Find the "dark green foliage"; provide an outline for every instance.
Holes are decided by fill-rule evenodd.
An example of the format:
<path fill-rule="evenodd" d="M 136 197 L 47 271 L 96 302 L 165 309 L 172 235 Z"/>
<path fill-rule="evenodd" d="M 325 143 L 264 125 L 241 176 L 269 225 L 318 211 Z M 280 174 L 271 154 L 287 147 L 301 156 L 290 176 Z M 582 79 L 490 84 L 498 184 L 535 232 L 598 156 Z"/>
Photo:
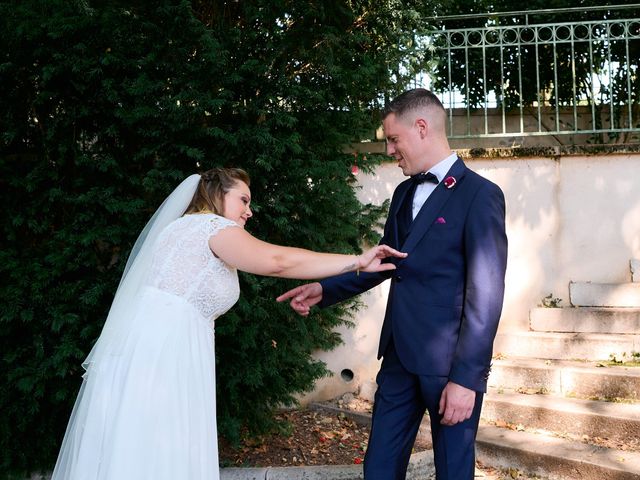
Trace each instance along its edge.
<path fill-rule="evenodd" d="M 247 229 L 264 240 L 326 251 L 357 252 L 363 242 L 376 242 L 374 227 L 382 208 L 362 205 L 356 199 L 349 169 L 354 156 L 343 152 L 346 144 L 372 135 L 381 99 L 403 89 L 412 71 L 397 68 L 421 62 L 420 54 L 407 59 L 420 16 L 401 1 L 251 1 L 229 2 L 203 1 L 117 2 L 82 0 L 0 2 L 0 197 L 2 204 L 0 355 L 0 472 L 51 469 L 81 380 L 81 363 L 98 336 L 129 250 L 141 228 L 162 199 L 188 174 L 222 164 L 243 167 L 251 174 L 255 215 Z M 252 434 L 269 428 L 273 407 L 294 403 L 295 394 L 308 390 L 327 370 L 310 356 L 315 349 L 330 349 L 340 341 L 333 328 L 345 321 L 354 304 L 316 313 L 303 320 L 273 299 L 297 282 L 243 275 L 240 304 L 217 322 L 219 429 L 233 441 L 248 426 Z M 366 170 L 376 159 L 360 158 L 357 164 Z"/>

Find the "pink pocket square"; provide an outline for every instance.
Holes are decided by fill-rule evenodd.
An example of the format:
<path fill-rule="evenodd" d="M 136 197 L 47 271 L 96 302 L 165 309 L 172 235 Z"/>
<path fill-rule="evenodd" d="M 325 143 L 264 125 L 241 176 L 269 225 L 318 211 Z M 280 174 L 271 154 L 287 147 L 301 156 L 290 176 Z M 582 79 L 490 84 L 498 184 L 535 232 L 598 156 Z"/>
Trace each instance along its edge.
<path fill-rule="evenodd" d="M 435 222 L 437 224 L 445 224 L 446 222 L 447 221 L 443 218 L 445 217 L 438 217 Z"/>

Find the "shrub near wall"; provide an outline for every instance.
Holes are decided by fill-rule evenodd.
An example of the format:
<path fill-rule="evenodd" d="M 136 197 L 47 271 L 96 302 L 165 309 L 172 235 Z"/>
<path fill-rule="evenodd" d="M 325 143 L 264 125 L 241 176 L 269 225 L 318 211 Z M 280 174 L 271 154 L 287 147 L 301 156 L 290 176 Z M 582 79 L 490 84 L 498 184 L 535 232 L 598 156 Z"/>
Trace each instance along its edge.
<path fill-rule="evenodd" d="M 208 134 L 203 128 L 201 112 L 176 106 L 197 92 L 199 102 L 206 107 L 216 101 L 202 77 L 207 70 L 212 74 L 222 68 L 224 59 L 199 64 L 189 60 L 194 48 L 211 48 L 201 26 L 185 7 L 169 7 L 144 14 L 109 8 L 87 8 L 73 2 L 25 2 L 2 9 L 2 56 L 0 71 L 2 146 L 0 161 L 3 243 L 0 255 L 2 316 L 0 322 L 2 370 L 0 433 L 2 468 L 51 467 L 80 382 L 81 363 L 100 331 L 132 242 L 161 200 L 203 157 Z"/>
<path fill-rule="evenodd" d="M 0 3 L 0 196 L 2 203 L 0 362 L 0 466 L 1 472 L 51 469 L 81 380 L 81 363 L 100 332 L 129 250 L 142 226 L 162 200 L 187 174 L 216 165 L 239 165 L 251 173 L 256 215 L 247 228 L 257 236 L 278 243 L 332 251 L 357 252 L 362 241 L 377 241 L 371 230 L 382 209 L 360 204 L 355 198 L 350 170 L 354 156 L 342 153 L 343 146 L 377 125 L 374 111 L 382 94 L 402 90 L 405 80 L 399 69 L 392 84 L 388 66 L 398 67 L 405 52 L 397 46 L 408 45 L 419 15 L 395 1 L 372 7 L 366 2 L 186 2 L 149 2 L 149 6 L 132 7 L 121 2 L 52 0 L 48 2 L 31 1 Z M 269 429 L 273 407 L 294 402 L 294 394 L 310 389 L 326 369 L 310 357 L 314 348 L 330 349 L 340 341 L 333 329 L 354 304 L 300 318 L 272 299 L 298 282 L 242 275 L 242 298 L 237 306 L 217 322 L 219 429 L 227 438 L 238 439 L 245 426 L 251 434 Z M 359 167 L 366 169 L 376 160 L 359 158 Z"/>

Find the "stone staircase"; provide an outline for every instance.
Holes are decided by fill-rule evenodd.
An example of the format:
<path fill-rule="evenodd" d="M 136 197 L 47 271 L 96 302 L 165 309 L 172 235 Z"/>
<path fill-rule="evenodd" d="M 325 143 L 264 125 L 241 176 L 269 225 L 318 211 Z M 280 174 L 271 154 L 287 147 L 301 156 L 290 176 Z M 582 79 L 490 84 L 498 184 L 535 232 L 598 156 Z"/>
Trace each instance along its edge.
<path fill-rule="evenodd" d="M 496 354 L 483 409 L 483 421 L 478 435 L 477 456 L 482 463 L 496 467 L 513 468 L 547 478 L 598 480 L 640 480 L 640 367 L 611 364 L 610 360 L 640 362 L 640 261 L 631 260 L 631 282 L 620 284 L 570 283 L 570 308 L 535 308 L 530 313 L 530 332 L 498 334 L 494 348 Z"/>

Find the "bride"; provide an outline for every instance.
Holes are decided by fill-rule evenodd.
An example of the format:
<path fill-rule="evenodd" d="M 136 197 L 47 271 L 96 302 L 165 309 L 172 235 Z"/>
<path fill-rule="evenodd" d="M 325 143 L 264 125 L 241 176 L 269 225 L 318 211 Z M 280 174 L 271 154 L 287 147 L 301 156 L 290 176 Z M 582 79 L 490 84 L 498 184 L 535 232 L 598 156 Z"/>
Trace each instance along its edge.
<path fill-rule="evenodd" d="M 51 480 L 213 480 L 219 478 L 215 397 L 214 320 L 232 307 L 239 297 L 238 270 L 256 274 L 288 278 L 313 279 L 355 270 L 380 271 L 396 268 L 392 263 L 380 263 L 383 258 L 407 256 L 387 246 L 377 246 L 358 256 L 319 253 L 266 243 L 252 236 L 243 229 L 252 214 L 249 176 L 242 169 L 216 169 L 190 176 L 168 197 L 143 230 L 133 248 L 101 334 L 83 365 L 86 370 Z"/>

